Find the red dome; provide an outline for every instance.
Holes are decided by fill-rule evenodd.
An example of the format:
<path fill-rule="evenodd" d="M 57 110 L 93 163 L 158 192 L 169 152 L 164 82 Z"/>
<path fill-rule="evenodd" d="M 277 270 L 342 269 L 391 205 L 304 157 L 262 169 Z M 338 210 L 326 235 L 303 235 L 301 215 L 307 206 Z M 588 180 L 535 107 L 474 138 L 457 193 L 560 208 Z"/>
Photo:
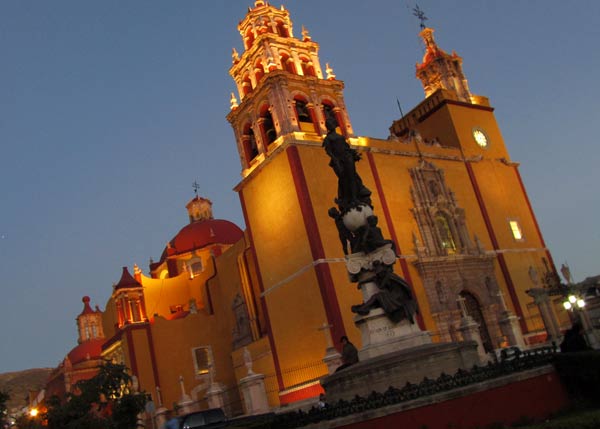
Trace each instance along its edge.
<path fill-rule="evenodd" d="M 82 362 L 89 359 L 99 359 L 101 355 L 102 346 L 106 340 L 102 339 L 93 339 L 84 342 L 80 344 L 74 348 L 69 352 L 68 357 L 72 365 Z"/>
<path fill-rule="evenodd" d="M 213 244 L 233 244 L 239 241 L 243 236 L 243 232 L 238 226 L 231 222 L 225 220 L 211 219 L 199 221 L 191 223 L 182 228 L 176 236 L 170 241 L 169 246 L 162 255 L 161 262 L 167 256 L 180 254 L 184 253 Z"/>

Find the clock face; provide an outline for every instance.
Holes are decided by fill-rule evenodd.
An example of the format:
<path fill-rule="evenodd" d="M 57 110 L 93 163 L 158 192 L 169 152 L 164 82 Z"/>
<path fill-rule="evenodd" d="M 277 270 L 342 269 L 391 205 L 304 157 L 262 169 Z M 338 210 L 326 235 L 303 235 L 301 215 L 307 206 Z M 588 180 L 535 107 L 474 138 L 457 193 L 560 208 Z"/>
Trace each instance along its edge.
<path fill-rule="evenodd" d="M 472 132 L 472 134 L 476 142 L 479 146 L 484 148 L 488 146 L 489 142 L 488 138 L 484 131 L 482 129 L 478 128 L 474 128 Z"/>

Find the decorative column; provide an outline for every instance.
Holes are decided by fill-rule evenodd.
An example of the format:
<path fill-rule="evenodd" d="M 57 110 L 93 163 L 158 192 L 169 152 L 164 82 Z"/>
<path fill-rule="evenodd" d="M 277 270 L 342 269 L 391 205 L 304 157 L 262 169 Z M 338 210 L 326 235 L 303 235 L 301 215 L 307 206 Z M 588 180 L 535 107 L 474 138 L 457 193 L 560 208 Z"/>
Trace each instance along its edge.
<path fill-rule="evenodd" d="M 328 325 L 326 322 L 318 330 L 323 331 L 326 341 L 327 345 L 324 358 L 322 360 L 327 366 L 329 374 L 333 374 L 338 367 L 342 364 L 341 355 L 338 351 L 333 345 L 330 329 L 332 328 L 332 325 Z"/>
<path fill-rule="evenodd" d="M 268 413 L 270 409 L 266 392 L 264 380 L 265 376 L 261 374 L 254 373 L 252 369 L 252 358 L 249 350 L 245 346 L 244 351 L 244 360 L 247 370 L 247 376 L 239 380 L 239 386 L 244 402 L 244 407 L 246 415 L 254 415 Z"/>
<path fill-rule="evenodd" d="M 507 338 L 510 345 L 515 346 L 522 350 L 525 348 L 525 343 L 519 324 L 519 318 L 508 309 L 502 291 L 499 291 L 497 295 L 501 304 L 501 310 L 499 319 L 499 323 L 502 334 Z"/>
<path fill-rule="evenodd" d="M 477 350 L 481 363 L 488 361 L 489 357 L 485 351 L 480 335 L 479 326 L 472 317 L 468 315 L 467 309 L 465 303 L 465 298 L 460 295 L 457 299 L 461 310 L 462 316 L 459 329 L 465 341 L 475 341 L 477 344 Z"/>
<path fill-rule="evenodd" d="M 547 332 L 547 341 L 550 342 L 554 341 L 556 342 L 561 338 L 561 334 L 558 322 L 550 305 L 550 301 L 547 290 L 539 288 L 534 289 L 528 289 L 527 294 L 533 297 L 535 303 L 538 307 L 545 327 Z"/>

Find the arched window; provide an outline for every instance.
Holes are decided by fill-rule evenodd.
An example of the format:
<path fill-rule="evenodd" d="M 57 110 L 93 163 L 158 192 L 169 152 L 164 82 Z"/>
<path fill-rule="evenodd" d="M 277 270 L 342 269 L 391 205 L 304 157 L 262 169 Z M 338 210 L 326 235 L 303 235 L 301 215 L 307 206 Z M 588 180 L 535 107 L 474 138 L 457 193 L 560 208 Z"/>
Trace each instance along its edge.
<path fill-rule="evenodd" d="M 256 62 L 254 69 L 256 82 L 258 83 L 263 77 L 265 73 L 264 70 L 264 68 L 261 61 L 260 60 Z"/>
<path fill-rule="evenodd" d="M 285 37 L 289 37 L 289 33 L 284 22 L 280 20 L 277 20 L 276 23 L 277 34 L 280 36 Z"/>
<path fill-rule="evenodd" d="M 456 251 L 456 246 L 450 227 L 447 217 L 444 213 L 438 213 L 435 218 L 435 222 L 437 231 L 441 246 L 449 254 L 454 254 Z"/>
<path fill-rule="evenodd" d="M 302 131 L 309 132 L 316 132 L 316 128 L 311 115 L 308 108 L 306 101 L 301 98 L 295 98 L 295 106 L 300 128 Z"/>
<path fill-rule="evenodd" d="M 244 127 L 243 132 L 242 139 L 244 151 L 245 156 L 248 163 L 256 157 L 259 153 L 257 144 L 255 136 L 252 128 L 249 122 Z"/>
<path fill-rule="evenodd" d="M 242 91 L 244 95 L 247 95 L 253 90 L 250 78 L 248 73 L 245 73 L 242 79 Z"/>
<path fill-rule="evenodd" d="M 293 60 L 287 53 L 283 52 L 280 55 L 280 60 L 283 70 L 295 74 L 297 74 L 295 65 Z"/>
<path fill-rule="evenodd" d="M 301 57 L 301 65 L 303 73 L 306 76 L 316 76 L 312 61 L 309 59 L 305 57 Z"/>
<path fill-rule="evenodd" d="M 277 134 L 274 123 L 273 118 L 268 108 L 264 107 L 260 115 L 263 120 L 262 125 L 262 129 L 264 134 L 265 142 L 267 146 L 274 142 L 277 138 Z"/>
<path fill-rule="evenodd" d="M 339 121 L 335 111 L 334 112 L 334 107 L 333 103 L 328 100 L 323 100 L 323 114 L 327 123 L 328 120 L 333 120 L 336 125 L 336 130 L 339 134 L 343 134 L 342 129 L 342 125 Z"/>

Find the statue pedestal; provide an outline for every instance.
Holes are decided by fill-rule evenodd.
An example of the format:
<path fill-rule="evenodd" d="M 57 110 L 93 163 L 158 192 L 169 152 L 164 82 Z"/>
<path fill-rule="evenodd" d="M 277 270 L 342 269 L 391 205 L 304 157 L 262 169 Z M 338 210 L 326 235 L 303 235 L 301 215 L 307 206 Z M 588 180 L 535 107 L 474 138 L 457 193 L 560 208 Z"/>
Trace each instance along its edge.
<path fill-rule="evenodd" d="M 476 341 L 468 341 L 457 343 L 432 343 L 389 353 L 363 360 L 342 370 L 321 379 L 321 385 L 326 391 L 327 398 L 331 402 L 335 402 L 341 399 L 350 400 L 356 395 L 366 397 L 373 391 L 383 393 L 391 386 L 402 388 L 407 382 L 418 383 L 422 381 L 424 377 L 435 379 L 443 372 L 447 374 L 453 374 L 459 369 L 471 369 L 475 364 L 479 364 Z"/>
<path fill-rule="evenodd" d="M 225 390 L 220 383 L 212 383 L 206 393 L 206 396 L 209 408 L 218 408 L 225 409 L 225 405 L 224 396 Z"/>
<path fill-rule="evenodd" d="M 370 311 L 368 315 L 362 316 L 356 316 L 354 320 L 361 333 L 362 341 L 363 346 L 359 352 L 359 357 L 361 361 L 392 352 L 415 347 L 422 345 L 431 343 L 431 338 L 429 333 L 421 330 L 416 323 L 412 324 L 407 320 L 403 320 L 396 324 L 389 320 L 382 309 L 377 308 Z"/>
<path fill-rule="evenodd" d="M 479 355 L 481 362 L 486 362 L 489 358 L 486 353 L 482 342 L 479 330 L 479 326 L 472 317 L 468 316 L 462 318 L 459 330 L 462 334 L 464 341 L 473 341 L 477 343 L 477 351 Z"/>
<path fill-rule="evenodd" d="M 519 347 L 519 349 L 524 350 L 525 346 L 524 338 L 520 329 L 518 317 L 508 311 L 503 311 L 500 316 L 499 321 L 500 328 L 502 333 L 507 339 L 510 345 Z"/>
<path fill-rule="evenodd" d="M 253 373 L 239 380 L 239 388 L 244 401 L 245 414 L 250 415 L 262 414 L 270 411 L 270 409 L 266 392 L 264 380 L 265 376 L 262 374 Z"/>

